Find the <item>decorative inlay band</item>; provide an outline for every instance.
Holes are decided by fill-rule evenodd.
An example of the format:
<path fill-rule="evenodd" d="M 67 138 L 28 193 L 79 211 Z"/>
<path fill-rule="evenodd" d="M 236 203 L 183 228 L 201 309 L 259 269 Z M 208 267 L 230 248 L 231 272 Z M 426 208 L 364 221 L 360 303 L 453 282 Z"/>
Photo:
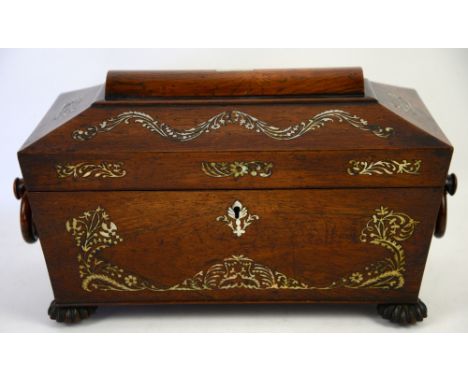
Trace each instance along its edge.
<path fill-rule="evenodd" d="M 375 174 L 379 175 L 386 174 L 390 175 L 399 174 L 405 174 L 416 175 L 420 174 L 420 171 L 422 160 L 404 160 L 400 161 L 392 160 L 385 160 L 372 162 L 351 160 L 347 171 L 349 175 L 371 175 Z"/>
<path fill-rule="evenodd" d="M 176 130 L 163 122 L 156 120 L 151 116 L 142 112 L 134 111 L 124 112 L 113 118 L 108 119 L 95 126 L 90 126 L 84 129 L 77 129 L 72 134 L 73 139 L 81 141 L 89 140 L 98 134 L 110 131 L 120 124 L 127 124 L 131 121 L 140 125 L 153 133 L 156 133 L 163 137 L 169 138 L 181 142 L 193 140 L 203 134 L 230 124 L 235 124 L 244 127 L 249 130 L 254 130 L 262 133 L 276 140 L 289 140 L 297 138 L 307 133 L 318 129 L 327 123 L 336 120 L 339 122 L 345 122 L 354 127 L 364 131 L 370 131 L 375 135 L 382 138 L 386 138 L 393 134 L 393 128 L 389 127 L 383 127 L 376 125 L 369 125 L 367 121 L 357 116 L 341 110 L 329 110 L 320 113 L 305 121 L 283 128 L 273 126 L 249 114 L 239 111 L 224 111 L 210 118 L 206 121 L 200 123 L 195 127 L 183 130 Z"/>
<path fill-rule="evenodd" d="M 245 229 L 254 221 L 259 219 L 259 215 L 253 215 L 249 214 L 247 208 L 239 201 L 235 201 L 232 206 L 228 208 L 227 215 L 220 216 L 215 219 L 218 221 L 223 222 L 230 227 L 234 235 L 241 237 L 245 233 Z"/>
<path fill-rule="evenodd" d="M 383 206 L 377 209 L 361 232 L 359 241 L 382 247 L 389 251 L 391 255 L 364 268 L 364 270 L 356 271 L 326 286 L 314 286 L 297 280 L 242 255 L 230 256 L 178 284 L 166 287 L 158 286 L 153 282 L 110 263 L 99 256 L 104 249 L 117 245 L 123 241 L 117 232 L 117 227 L 103 208 L 99 207 L 95 210 L 87 211 L 77 218 L 69 219 L 66 223 L 66 230 L 71 233 L 79 250 L 78 261 L 82 288 L 86 291 L 137 291 L 148 290 L 156 292 L 178 291 L 217 290 L 238 288 L 259 289 L 299 289 L 308 290 L 319 289 L 326 290 L 340 287 L 349 288 L 365 288 L 398 289 L 404 286 L 405 253 L 401 243 L 411 237 L 418 222 L 403 213 L 396 213 Z"/>
<path fill-rule="evenodd" d="M 74 177 L 74 179 L 81 178 L 95 177 L 110 178 L 122 177 L 126 175 L 126 170 L 124 170 L 122 162 L 106 162 L 104 161 L 100 163 L 83 162 L 72 164 L 74 163 L 60 163 L 56 165 L 56 170 L 58 178 Z"/>
<path fill-rule="evenodd" d="M 269 177 L 272 175 L 273 163 L 257 161 L 244 162 L 238 161 L 233 162 L 202 162 L 202 171 L 207 175 L 211 177 L 227 177 L 231 176 L 237 179 L 238 178 L 247 175 L 263 177 Z"/>

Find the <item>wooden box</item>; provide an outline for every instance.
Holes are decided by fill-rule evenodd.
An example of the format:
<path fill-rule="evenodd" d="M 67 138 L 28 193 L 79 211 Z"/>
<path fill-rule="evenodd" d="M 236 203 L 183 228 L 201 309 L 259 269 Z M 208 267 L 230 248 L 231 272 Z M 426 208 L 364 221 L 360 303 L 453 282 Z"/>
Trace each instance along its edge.
<path fill-rule="evenodd" d="M 410 323 L 424 319 L 427 307 L 417 298 L 432 236 L 444 234 L 446 217 L 446 193 L 455 193 L 456 176 L 447 176 L 453 148 L 413 90 L 365 81 L 360 68 L 211 72 L 109 72 L 105 85 L 62 94 L 18 153 L 24 180 L 15 180 L 15 195 L 21 199 L 21 221 L 24 238 L 31 243 L 40 237 L 55 298 L 48 313 L 56 321 L 74 322 L 86 317 L 100 304 L 212 303 L 378 303 L 380 315 L 395 322 Z"/>

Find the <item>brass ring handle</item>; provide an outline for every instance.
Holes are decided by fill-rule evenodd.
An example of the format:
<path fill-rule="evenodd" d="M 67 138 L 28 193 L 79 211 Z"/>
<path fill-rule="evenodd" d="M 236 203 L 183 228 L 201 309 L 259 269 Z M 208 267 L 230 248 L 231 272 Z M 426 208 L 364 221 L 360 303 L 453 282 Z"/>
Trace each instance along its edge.
<path fill-rule="evenodd" d="M 21 232 L 24 240 L 28 243 L 33 243 L 37 241 L 38 237 L 37 231 L 34 223 L 32 217 L 32 213 L 24 183 L 23 179 L 16 178 L 14 182 L 13 187 L 14 194 L 16 198 L 21 200 L 20 211 L 20 220 Z"/>
<path fill-rule="evenodd" d="M 447 221 L 447 193 L 450 195 L 454 195 L 457 189 L 457 178 L 455 174 L 451 174 L 447 176 L 445 184 L 444 191 L 435 226 L 434 235 L 437 239 L 443 237 L 446 231 Z"/>

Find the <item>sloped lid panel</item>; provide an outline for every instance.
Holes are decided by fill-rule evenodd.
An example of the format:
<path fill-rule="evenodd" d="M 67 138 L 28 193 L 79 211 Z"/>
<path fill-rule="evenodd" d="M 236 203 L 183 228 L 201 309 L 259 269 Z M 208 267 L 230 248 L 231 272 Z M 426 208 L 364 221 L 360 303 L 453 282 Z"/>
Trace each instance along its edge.
<path fill-rule="evenodd" d="M 187 103 L 160 104 L 144 102 L 120 102 L 98 103 L 20 152 L 20 160 L 27 187 L 31 190 L 131 190 L 293 188 L 319 187 L 326 188 L 349 187 L 442 187 L 451 154 L 451 147 L 416 127 L 375 102 L 354 102 L 236 103 L 231 101 L 204 105 Z"/>
<path fill-rule="evenodd" d="M 135 104 L 106 104 L 93 106 L 35 143 L 23 149 L 25 153 L 51 153 L 142 152 L 257 151 L 286 151 L 386 149 L 450 147 L 428 133 L 417 128 L 397 115 L 376 103 L 357 103 L 353 104 L 321 102 L 317 103 L 277 104 L 175 105 Z"/>
<path fill-rule="evenodd" d="M 80 113 L 89 108 L 104 89 L 102 85 L 65 93 L 58 96 L 56 100 L 39 124 L 23 145 L 23 148 L 27 147 L 31 145 L 73 118 Z"/>
<path fill-rule="evenodd" d="M 371 85 L 380 104 L 424 131 L 450 146 L 449 141 L 428 110 L 415 90 L 372 82 Z"/>
<path fill-rule="evenodd" d="M 68 98 L 60 97 L 46 117 L 44 126 L 36 130 L 18 154 L 28 190 L 139 190 L 343 187 L 442 187 L 453 148 L 436 129 L 421 127 L 427 119 L 410 118 L 389 107 L 385 87 L 378 86 L 372 91 L 372 84 L 367 81 L 365 95 L 362 70 L 358 68 L 331 69 L 266 70 L 241 72 L 109 72 L 104 93 L 87 90 L 70 93 L 85 100 L 63 119 L 49 119 Z M 377 99 L 371 97 L 373 91 L 377 93 Z M 67 110 L 68 102 L 59 114 Z"/>

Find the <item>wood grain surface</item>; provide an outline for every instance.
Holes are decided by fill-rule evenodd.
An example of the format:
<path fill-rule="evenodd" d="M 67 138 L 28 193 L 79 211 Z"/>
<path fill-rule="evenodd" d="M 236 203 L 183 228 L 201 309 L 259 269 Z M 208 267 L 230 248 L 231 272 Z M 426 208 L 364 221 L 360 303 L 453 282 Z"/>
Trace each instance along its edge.
<path fill-rule="evenodd" d="M 331 69 L 325 68 L 323 69 L 288 69 L 266 70 L 236 71 L 110 71 L 107 76 L 106 85 L 106 100 L 113 100 L 139 98 L 168 97 L 207 97 L 230 96 L 270 96 L 293 95 L 354 95 L 361 96 L 365 93 L 362 68 L 337 68 Z"/>
<path fill-rule="evenodd" d="M 443 194 L 453 148 L 414 91 L 365 81 L 359 68 L 233 72 L 109 72 L 106 85 L 61 95 L 18 153 L 30 210 L 45 256 L 57 307 L 109 304 L 327 302 L 416 304 L 426 260 Z M 227 211 L 237 200 L 248 209 L 246 217 L 234 222 Z M 224 166 L 224 176 L 211 176 L 204 170 L 206 163 Z M 265 177 L 247 167 L 246 163 L 262 163 L 269 168 Z M 350 174 L 350 166 L 355 162 L 378 171 Z M 235 235 L 236 223 L 241 225 L 250 213 L 252 219 L 241 235 Z M 396 274 L 387 266 L 398 259 L 399 265 Z M 216 283 L 223 274 L 228 279 L 222 288 Z M 384 278 L 366 286 L 364 282 L 380 275 Z M 94 227 L 91 235 L 84 234 L 86 223 Z M 242 274 L 250 274 L 252 279 L 235 281 Z M 380 222 L 378 210 L 391 217 Z M 256 284 L 255 277 L 263 277 L 264 283 Z"/>
<path fill-rule="evenodd" d="M 417 297 L 442 190 L 429 188 L 423 189 L 396 188 L 367 190 L 298 190 L 187 192 L 31 192 L 30 197 L 57 303 L 139 303 L 172 302 L 315 301 L 381 302 L 385 301 L 414 302 Z M 66 229 L 66 221 L 81 216 L 86 211 L 95 210 L 98 206 L 104 209 L 116 226 L 122 242 L 102 250 L 101 258 L 161 287 L 169 287 L 189 278 L 232 255 L 244 255 L 272 269 L 313 286 L 324 286 L 356 272 L 365 273 L 366 266 L 394 255 L 386 248 L 360 241 L 360 234 L 378 207 L 385 206 L 397 213 L 402 212 L 418 222 L 412 237 L 401 243 L 405 251 L 405 283 L 401 289 L 355 288 L 340 287 L 328 290 L 298 290 L 237 288 L 218 290 L 173 291 L 155 292 L 146 290 L 138 291 L 86 291 L 82 288 L 77 257 L 80 253 L 73 236 Z M 215 220 L 219 216 L 224 215 L 235 200 L 241 201 L 251 214 L 256 214 L 260 218 L 246 228 L 244 236 L 237 237 L 225 223 Z"/>

